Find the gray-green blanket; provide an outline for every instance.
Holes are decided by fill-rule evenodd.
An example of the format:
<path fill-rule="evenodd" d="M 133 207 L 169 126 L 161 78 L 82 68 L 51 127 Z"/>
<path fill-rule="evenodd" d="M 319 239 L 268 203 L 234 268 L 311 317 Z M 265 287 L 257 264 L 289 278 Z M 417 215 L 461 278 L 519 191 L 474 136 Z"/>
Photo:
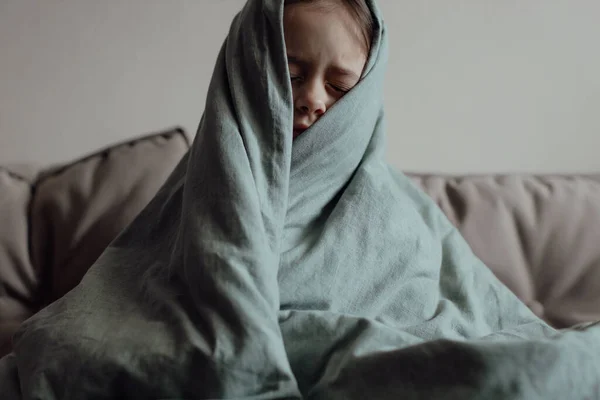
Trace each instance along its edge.
<path fill-rule="evenodd" d="M 14 352 L 0 362 L 2 399 L 317 399 L 595 399 L 600 397 L 600 329 L 557 332 L 533 315 L 473 254 L 464 240 L 429 198 L 384 162 L 384 121 L 382 95 L 387 48 L 385 27 L 374 4 L 370 3 L 378 22 L 369 60 L 362 81 L 292 144 L 292 100 L 282 27 L 283 0 L 250 0 L 236 17 L 216 63 L 203 116 L 193 147 L 154 199 L 136 220 L 114 241 L 74 290 L 27 321 L 16 336 Z"/>

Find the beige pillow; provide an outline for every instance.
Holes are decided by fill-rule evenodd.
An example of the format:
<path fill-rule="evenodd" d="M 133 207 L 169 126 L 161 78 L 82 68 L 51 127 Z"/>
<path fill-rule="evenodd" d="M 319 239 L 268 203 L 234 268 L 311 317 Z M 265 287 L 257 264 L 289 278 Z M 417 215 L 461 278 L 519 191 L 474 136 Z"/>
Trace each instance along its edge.
<path fill-rule="evenodd" d="M 37 269 L 44 271 L 42 293 L 44 306 L 61 297 L 75 286 L 106 247 L 137 215 L 155 195 L 190 146 L 183 130 L 174 129 L 111 147 L 43 174 L 37 183 L 32 208 L 32 261 Z"/>
<path fill-rule="evenodd" d="M 0 343 L 4 335 L 3 324 L 16 320 L 23 320 L 33 313 L 37 302 L 36 292 L 39 282 L 39 275 L 38 270 L 34 269 L 30 260 L 29 253 L 28 212 L 32 189 L 32 183 L 28 178 L 6 168 L 0 168 Z"/>
<path fill-rule="evenodd" d="M 10 339 L 21 322 L 27 318 L 36 311 L 40 300 L 37 295 L 40 279 L 39 271 L 32 266 L 29 254 L 29 242 L 28 213 L 32 190 L 32 183 L 29 178 L 7 168 L 0 168 L 0 358 L 10 350 Z"/>
<path fill-rule="evenodd" d="M 437 203 L 459 229 L 474 251 L 498 277 L 537 314 L 555 326 L 560 328 L 589 321 L 600 320 L 600 176 L 562 176 L 556 175 L 538 176 L 516 175 L 502 176 L 466 176 L 462 177 L 417 175 L 412 177 Z"/>

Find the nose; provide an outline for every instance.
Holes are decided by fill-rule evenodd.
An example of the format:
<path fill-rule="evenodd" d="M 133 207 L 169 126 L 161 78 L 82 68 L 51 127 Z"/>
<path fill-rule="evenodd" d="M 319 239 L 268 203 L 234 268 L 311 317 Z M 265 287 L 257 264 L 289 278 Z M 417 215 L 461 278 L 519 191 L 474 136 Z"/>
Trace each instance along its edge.
<path fill-rule="evenodd" d="M 305 82 L 300 89 L 295 101 L 295 107 L 304 114 L 313 115 L 319 117 L 324 114 L 327 108 L 326 102 L 327 96 L 324 88 L 320 89 L 318 83 L 314 82 Z"/>

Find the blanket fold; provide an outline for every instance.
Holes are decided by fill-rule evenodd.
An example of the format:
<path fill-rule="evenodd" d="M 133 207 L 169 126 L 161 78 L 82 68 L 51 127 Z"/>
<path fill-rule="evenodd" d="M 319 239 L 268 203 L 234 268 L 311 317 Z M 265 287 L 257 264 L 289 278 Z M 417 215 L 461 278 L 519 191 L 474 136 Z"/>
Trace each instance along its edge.
<path fill-rule="evenodd" d="M 75 289 L 25 322 L 14 339 L 14 352 L 0 361 L 0 385 L 4 399 L 253 399 L 585 399 L 600 398 L 600 330 L 597 326 L 559 333 L 538 318 L 486 268 L 432 200 L 386 163 L 383 94 L 387 46 L 386 28 L 374 1 L 367 1 L 375 19 L 375 31 L 367 66 L 360 82 L 292 144 L 292 97 L 283 32 L 283 0 L 249 0 L 234 20 L 217 60 L 207 96 L 206 106 L 192 147 L 148 206 L 106 250 Z"/>

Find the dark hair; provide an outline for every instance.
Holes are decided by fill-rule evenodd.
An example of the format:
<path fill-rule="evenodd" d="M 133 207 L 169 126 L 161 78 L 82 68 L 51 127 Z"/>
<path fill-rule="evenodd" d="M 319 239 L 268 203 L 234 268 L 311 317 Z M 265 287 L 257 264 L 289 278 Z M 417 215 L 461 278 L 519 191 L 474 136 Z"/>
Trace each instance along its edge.
<path fill-rule="evenodd" d="M 300 3 L 314 3 L 312 4 L 325 3 L 333 4 L 337 3 L 346 6 L 360 27 L 361 32 L 366 46 L 367 51 L 370 49 L 373 36 L 374 26 L 373 16 L 366 0 L 285 0 L 283 4 L 288 5 Z"/>

